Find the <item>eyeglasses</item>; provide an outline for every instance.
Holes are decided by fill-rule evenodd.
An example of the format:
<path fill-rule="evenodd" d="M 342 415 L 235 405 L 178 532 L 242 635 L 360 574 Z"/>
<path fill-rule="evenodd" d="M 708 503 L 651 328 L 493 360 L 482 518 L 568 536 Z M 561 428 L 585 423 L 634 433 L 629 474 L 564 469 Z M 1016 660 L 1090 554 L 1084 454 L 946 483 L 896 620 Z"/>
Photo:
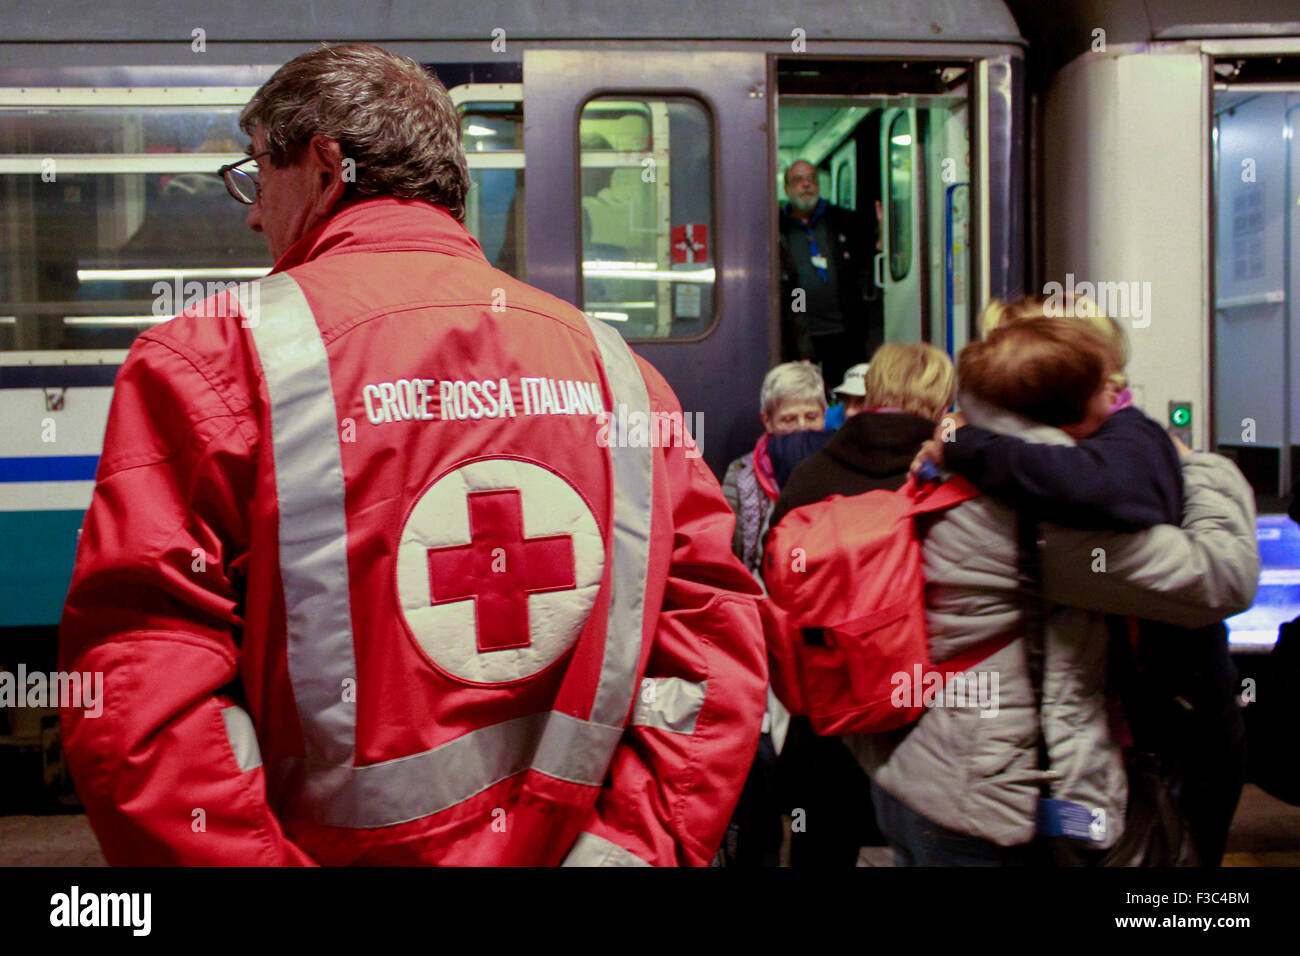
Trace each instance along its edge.
<path fill-rule="evenodd" d="M 230 195 L 241 203 L 250 205 L 255 203 L 259 196 L 259 182 L 256 174 L 243 171 L 239 167 L 265 156 L 270 155 L 272 151 L 268 150 L 261 153 L 249 156 L 233 164 L 222 165 L 218 171 Z"/>

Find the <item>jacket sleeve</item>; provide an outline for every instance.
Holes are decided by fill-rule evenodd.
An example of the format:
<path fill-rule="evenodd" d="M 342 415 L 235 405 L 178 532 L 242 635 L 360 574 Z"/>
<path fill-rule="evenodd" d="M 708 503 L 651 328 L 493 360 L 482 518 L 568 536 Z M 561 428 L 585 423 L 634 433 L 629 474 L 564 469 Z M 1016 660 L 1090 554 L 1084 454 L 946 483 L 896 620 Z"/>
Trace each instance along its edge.
<path fill-rule="evenodd" d="M 1181 528 L 1164 524 L 1136 534 L 1090 533 L 1045 526 L 1042 558 L 1044 595 L 1048 601 L 1089 610 L 1167 622 L 1185 628 L 1204 627 L 1246 610 L 1254 599 L 1259 572 L 1253 492 L 1233 463 L 1215 454 L 1193 453 L 1183 460 L 1185 499 Z"/>
<path fill-rule="evenodd" d="M 739 485 L 739 476 L 743 468 L 743 458 L 732 461 L 725 472 L 721 490 L 725 500 L 733 515 L 733 530 L 731 538 L 731 550 L 736 557 L 743 560 L 744 548 L 741 521 L 741 509 Z"/>
<path fill-rule="evenodd" d="M 256 431 L 248 401 L 239 401 L 231 385 L 180 345 L 147 338 L 138 339 L 118 376 L 92 503 L 83 523 L 77 558 L 60 630 L 60 667 L 102 677 L 102 698 L 92 707 L 66 707 L 61 714 L 66 754 L 76 786 L 108 862 L 115 865 L 261 864 L 312 863 L 308 856 L 288 841 L 266 802 L 264 775 L 250 717 L 238 704 L 238 635 L 241 627 L 239 570 L 247 550 L 247 507 L 253 483 Z"/>
<path fill-rule="evenodd" d="M 969 425 L 961 427 L 944 450 L 945 464 L 985 492 L 1030 512 L 1043 521 L 1090 530 L 1138 531 L 1171 521 L 1178 502 L 1177 457 L 1167 436 L 1159 429 L 1140 429 L 1138 420 L 1125 415 L 1106 423 L 1097 434 L 1074 445 L 1053 445 L 1028 442 L 1020 438 Z"/>
<path fill-rule="evenodd" d="M 652 645 L 628 728 L 617 751 L 593 817 L 567 857 L 565 865 L 708 865 L 720 844 L 755 755 L 766 701 L 767 663 L 758 605 L 762 590 L 731 552 L 733 517 L 714 477 L 693 449 L 674 447 L 661 450 L 662 471 L 671 500 L 671 560 Z"/>

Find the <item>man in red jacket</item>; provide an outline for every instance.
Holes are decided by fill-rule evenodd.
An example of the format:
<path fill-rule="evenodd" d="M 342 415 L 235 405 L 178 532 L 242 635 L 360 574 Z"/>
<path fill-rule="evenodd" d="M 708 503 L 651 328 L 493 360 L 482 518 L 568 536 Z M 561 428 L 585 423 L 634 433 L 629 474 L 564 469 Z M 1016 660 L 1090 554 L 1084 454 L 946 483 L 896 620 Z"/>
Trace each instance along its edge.
<path fill-rule="evenodd" d="M 64 710 L 65 745 L 78 790 L 110 863 L 708 864 L 747 774 L 763 711 L 766 667 L 753 582 L 730 553 L 733 516 L 694 447 L 653 448 L 618 430 L 619 415 L 681 412 L 673 392 L 609 327 L 491 267 L 461 223 L 468 180 L 456 111 L 444 88 L 415 64 L 368 45 L 314 50 L 288 63 L 255 96 L 241 117 L 261 173 L 223 169 L 231 195 L 250 204 L 248 224 L 265 235 L 276 265 L 268 279 L 198 306 L 139 337 L 120 373 L 61 631 L 62 667 L 104 673 L 104 715 Z"/>

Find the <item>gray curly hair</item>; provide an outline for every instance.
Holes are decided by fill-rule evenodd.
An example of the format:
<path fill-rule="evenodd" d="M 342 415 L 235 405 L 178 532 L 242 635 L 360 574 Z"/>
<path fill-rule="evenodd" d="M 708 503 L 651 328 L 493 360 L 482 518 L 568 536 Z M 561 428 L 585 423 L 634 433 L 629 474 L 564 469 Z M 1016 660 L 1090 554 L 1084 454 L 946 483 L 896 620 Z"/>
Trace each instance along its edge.
<path fill-rule="evenodd" d="M 274 166 L 280 167 L 297 161 L 315 134 L 337 141 L 345 157 L 355 161 L 356 181 L 349 186 L 357 196 L 389 195 L 444 205 L 458 221 L 463 221 L 470 177 L 462 145 L 460 117 L 445 87 L 435 76 L 408 58 L 400 57 L 371 44 L 345 43 L 307 52 L 284 64 L 256 93 L 240 114 L 240 128 L 250 135 L 260 125 Z"/>

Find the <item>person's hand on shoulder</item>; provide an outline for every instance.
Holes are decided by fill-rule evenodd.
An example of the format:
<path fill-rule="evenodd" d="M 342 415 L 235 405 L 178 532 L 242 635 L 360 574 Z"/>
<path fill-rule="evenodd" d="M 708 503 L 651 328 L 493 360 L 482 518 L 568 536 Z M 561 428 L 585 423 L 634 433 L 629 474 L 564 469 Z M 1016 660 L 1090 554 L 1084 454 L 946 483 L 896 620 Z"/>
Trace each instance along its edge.
<path fill-rule="evenodd" d="M 943 467 L 944 461 L 943 442 L 931 439 L 924 442 L 920 449 L 910 464 L 908 475 L 910 479 L 915 479 L 919 471 L 926 462 L 932 462 L 937 467 Z"/>
<path fill-rule="evenodd" d="M 968 423 L 965 415 L 960 412 L 953 412 L 943 417 L 937 424 L 933 436 L 923 444 L 909 467 L 909 478 L 915 479 L 918 472 L 925 462 L 931 462 L 940 469 L 945 463 L 944 451 L 946 443 L 953 440 L 957 430 Z"/>
<path fill-rule="evenodd" d="M 968 420 L 962 411 L 954 411 L 944 416 L 937 424 L 933 440 L 940 442 L 954 441 L 957 430 L 968 424 Z"/>

